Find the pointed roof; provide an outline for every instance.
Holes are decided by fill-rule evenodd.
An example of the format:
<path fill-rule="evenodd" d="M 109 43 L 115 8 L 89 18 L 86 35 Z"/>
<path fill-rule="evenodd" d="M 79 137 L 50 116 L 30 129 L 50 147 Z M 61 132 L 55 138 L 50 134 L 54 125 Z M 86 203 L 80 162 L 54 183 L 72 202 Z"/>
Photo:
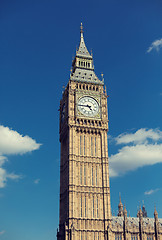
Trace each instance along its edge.
<path fill-rule="evenodd" d="M 154 216 L 156 218 L 158 218 L 158 214 L 156 208 L 156 207 L 155 205 Z"/>
<path fill-rule="evenodd" d="M 83 27 L 81 22 L 81 28 L 80 26 L 81 31 L 80 32 L 81 34 L 80 39 L 80 43 L 79 48 L 76 53 L 76 56 L 84 57 L 91 58 L 92 60 L 92 56 L 91 55 L 88 51 L 84 41 L 83 32 Z"/>
<path fill-rule="evenodd" d="M 123 205 L 121 201 L 121 194 L 119 192 L 119 203 L 118 208 L 122 207 L 123 209 Z"/>

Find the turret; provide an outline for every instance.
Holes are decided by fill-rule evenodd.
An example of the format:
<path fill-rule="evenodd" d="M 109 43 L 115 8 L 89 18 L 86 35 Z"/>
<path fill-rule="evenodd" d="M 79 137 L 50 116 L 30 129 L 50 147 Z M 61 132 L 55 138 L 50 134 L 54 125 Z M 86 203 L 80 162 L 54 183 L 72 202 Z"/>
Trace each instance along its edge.
<path fill-rule="evenodd" d="M 159 237 L 159 227 L 158 214 L 156 208 L 155 206 L 154 215 L 155 223 L 154 221 L 155 233 L 155 239 L 158 240 L 159 239 L 158 235 Z"/>
<path fill-rule="evenodd" d="M 121 195 L 119 195 L 119 199 L 118 212 L 118 216 L 121 217 L 123 216 L 123 205 L 121 201 Z"/>

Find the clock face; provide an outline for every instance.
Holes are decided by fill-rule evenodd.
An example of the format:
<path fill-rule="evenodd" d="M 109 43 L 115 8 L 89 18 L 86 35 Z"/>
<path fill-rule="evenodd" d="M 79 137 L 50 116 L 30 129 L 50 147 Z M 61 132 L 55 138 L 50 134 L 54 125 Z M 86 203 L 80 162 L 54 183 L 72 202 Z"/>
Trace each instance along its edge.
<path fill-rule="evenodd" d="M 92 97 L 87 96 L 80 98 L 77 105 L 78 109 L 80 112 L 81 113 L 85 116 L 94 117 L 99 111 L 99 106 L 98 102 Z"/>

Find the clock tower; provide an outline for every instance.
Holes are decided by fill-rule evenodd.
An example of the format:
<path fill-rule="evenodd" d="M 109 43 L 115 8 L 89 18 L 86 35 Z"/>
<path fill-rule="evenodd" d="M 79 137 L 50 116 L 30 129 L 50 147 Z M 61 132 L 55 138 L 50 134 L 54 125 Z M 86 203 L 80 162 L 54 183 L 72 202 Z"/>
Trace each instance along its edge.
<path fill-rule="evenodd" d="M 109 222 L 111 218 L 110 199 L 109 172 L 108 163 L 108 149 L 107 140 L 108 124 L 107 101 L 107 95 L 104 86 L 104 81 L 99 79 L 94 72 L 93 57 L 88 51 L 85 44 L 83 34 L 83 28 L 81 23 L 81 31 L 80 44 L 75 57 L 72 63 L 72 69 L 69 81 L 63 93 L 60 103 L 60 141 L 61 145 L 60 174 L 60 202 L 59 225 L 59 229 L 57 233 L 57 240 L 108 240 L 108 230 Z"/>

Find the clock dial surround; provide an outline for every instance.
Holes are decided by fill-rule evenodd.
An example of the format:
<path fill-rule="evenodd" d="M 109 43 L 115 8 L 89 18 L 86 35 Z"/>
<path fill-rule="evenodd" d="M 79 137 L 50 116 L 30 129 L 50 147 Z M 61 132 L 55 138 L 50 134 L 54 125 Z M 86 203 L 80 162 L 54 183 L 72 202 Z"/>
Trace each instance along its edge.
<path fill-rule="evenodd" d="M 85 97 L 81 97 L 78 101 L 77 107 L 80 113 L 84 115 L 85 116 L 89 117 L 93 117 L 97 115 L 99 112 L 99 104 L 96 99 L 90 96 L 83 96 Z"/>

